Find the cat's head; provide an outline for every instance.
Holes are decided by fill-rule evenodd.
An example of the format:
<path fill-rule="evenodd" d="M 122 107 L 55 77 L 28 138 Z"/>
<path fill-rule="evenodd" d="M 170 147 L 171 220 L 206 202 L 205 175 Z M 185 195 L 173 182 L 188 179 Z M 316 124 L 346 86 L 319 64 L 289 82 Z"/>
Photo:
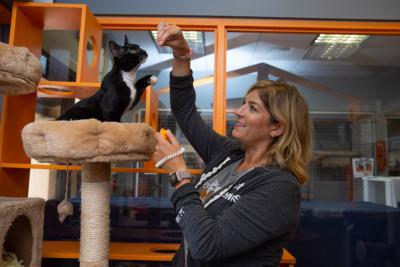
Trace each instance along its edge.
<path fill-rule="evenodd" d="M 127 36 L 125 35 L 124 45 L 120 46 L 113 41 L 109 41 L 109 47 L 112 55 L 114 59 L 114 65 L 121 70 L 126 71 L 137 70 L 138 67 L 145 62 L 148 56 L 145 50 L 142 49 L 136 44 L 129 43 Z"/>

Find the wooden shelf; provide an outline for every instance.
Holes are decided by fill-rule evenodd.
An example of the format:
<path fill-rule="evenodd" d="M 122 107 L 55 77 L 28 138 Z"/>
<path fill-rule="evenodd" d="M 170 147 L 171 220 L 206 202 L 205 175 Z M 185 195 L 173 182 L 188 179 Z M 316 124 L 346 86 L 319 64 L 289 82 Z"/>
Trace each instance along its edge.
<path fill-rule="evenodd" d="M 0 167 L 3 168 L 8 169 L 6 168 L 13 169 L 37 169 L 60 170 L 66 170 L 67 166 L 65 165 L 47 164 L 46 163 L 42 164 L 35 164 L 13 163 L 0 163 Z M 158 173 L 162 174 L 164 173 L 168 173 L 168 171 L 164 169 L 154 168 L 156 167 L 144 168 L 132 168 L 114 167 L 116 168 L 112 168 L 112 172 L 128 172 L 151 173 Z M 81 170 L 81 166 L 71 165 L 67 168 L 70 170 L 77 171 Z M 202 170 L 200 169 L 189 169 L 190 174 L 201 174 Z"/>
<path fill-rule="evenodd" d="M 110 245 L 110 251 L 109 256 L 110 260 L 121 260 L 144 261 L 171 261 L 174 254 L 179 248 L 179 244 L 153 243 L 133 243 L 111 242 Z M 77 259 L 79 258 L 79 241 L 43 241 L 42 258 L 54 258 Z M 284 249 L 281 261 L 281 265 L 294 265 L 296 262 L 295 258 L 285 249 Z"/>
<path fill-rule="evenodd" d="M 57 81 L 53 81 L 43 80 L 39 82 L 37 94 L 38 97 L 61 98 L 86 98 L 92 95 L 99 89 L 101 84 L 97 82 L 77 82 Z"/>
<path fill-rule="evenodd" d="M 175 251 L 179 248 L 179 244 L 150 243 L 132 243 L 110 242 L 110 252 L 109 256 L 110 260 L 126 260 L 149 261 L 171 261 Z M 79 241 L 43 241 L 42 258 L 63 258 L 72 259 L 70 258 L 79 259 Z"/>
<path fill-rule="evenodd" d="M 15 163 L 2 163 L 0 164 L 1 168 L 18 169 L 39 169 L 58 170 L 66 170 L 67 168 L 65 165 L 61 165 L 43 164 L 33 164 Z M 68 167 L 69 170 L 80 170 L 80 166 L 76 166 L 72 165 Z"/>
<path fill-rule="evenodd" d="M 27 16 L 29 20 L 47 30 L 80 30 L 81 26 L 82 14 L 85 10 L 86 6 L 82 4 L 62 4 L 58 3 L 54 5 L 50 5 L 46 3 L 15 3 L 14 5 L 22 12 Z"/>

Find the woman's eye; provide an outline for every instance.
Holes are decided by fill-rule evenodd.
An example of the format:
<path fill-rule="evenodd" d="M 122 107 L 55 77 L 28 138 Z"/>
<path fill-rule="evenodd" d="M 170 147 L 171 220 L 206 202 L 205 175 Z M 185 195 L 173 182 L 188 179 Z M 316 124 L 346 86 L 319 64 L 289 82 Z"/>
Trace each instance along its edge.
<path fill-rule="evenodd" d="M 249 107 L 250 111 L 256 111 L 256 107 L 255 109 L 254 107 L 250 105 L 250 109 Z"/>

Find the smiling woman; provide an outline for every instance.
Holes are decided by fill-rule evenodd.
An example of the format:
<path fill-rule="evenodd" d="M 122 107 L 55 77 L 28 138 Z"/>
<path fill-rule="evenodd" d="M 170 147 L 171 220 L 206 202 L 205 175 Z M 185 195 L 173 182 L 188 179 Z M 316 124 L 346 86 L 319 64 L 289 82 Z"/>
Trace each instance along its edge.
<path fill-rule="evenodd" d="M 238 117 L 237 122 L 232 132 L 232 136 L 240 141 L 241 145 L 246 149 L 265 151 L 261 161 L 258 165 L 276 164 L 281 168 L 287 168 L 294 172 L 294 173 L 301 183 L 306 183 L 308 176 L 306 168 L 310 158 L 311 152 L 311 134 L 312 128 L 308 109 L 308 105 L 297 89 L 297 88 L 286 83 L 262 80 L 252 86 L 247 93 L 243 105 L 235 111 L 235 115 Z"/>
<path fill-rule="evenodd" d="M 293 235 L 299 220 L 300 192 L 300 183 L 306 182 L 307 174 L 305 169 L 309 159 L 311 132 L 307 105 L 295 87 L 279 82 L 265 81 L 255 84 L 246 95 L 242 106 L 236 110 L 237 122 L 233 131 L 234 140 L 222 136 L 207 126 L 197 110 L 195 103 L 196 95 L 194 89 L 192 72 L 190 68 L 190 58 L 175 58 L 170 77 L 171 91 L 170 95 L 173 114 L 186 137 L 205 162 L 206 166 L 199 180 L 193 178 L 188 172 L 187 166 L 181 154 L 177 154 L 181 145 L 170 131 L 166 140 L 159 134 L 155 134 L 158 141 L 154 157 L 174 178 L 171 184 L 176 189 L 171 198 L 177 214 L 176 220 L 183 232 L 184 239 L 173 261 L 174 266 L 198 266 L 202 267 L 215 266 L 278 266 L 284 248 Z M 170 47 L 177 56 L 186 54 L 189 48 L 180 28 L 175 25 L 159 23 L 157 44 Z"/>

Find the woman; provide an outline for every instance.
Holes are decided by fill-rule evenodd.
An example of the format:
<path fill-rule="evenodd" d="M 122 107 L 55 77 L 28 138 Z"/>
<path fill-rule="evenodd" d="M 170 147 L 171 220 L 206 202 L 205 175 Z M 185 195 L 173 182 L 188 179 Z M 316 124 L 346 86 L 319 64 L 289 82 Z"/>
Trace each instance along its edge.
<path fill-rule="evenodd" d="M 233 140 L 220 135 L 207 126 L 195 108 L 195 95 L 190 67 L 190 50 L 178 26 L 159 23 L 157 44 L 172 47 L 174 58 L 170 81 L 171 108 L 180 127 L 191 144 L 206 163 L 204 172 L 198 181 L 192 180 L 182 156 L 180 145 L 170 131 L 167 132 L 168 141 L 156 132 L 158 142 L 154 158 L 163 167 L 170 171 L 172 183 L 176 189 L 171 198 L 177 213 L 176 219 L 182 230 L 184 239 L 173 261 L 173 266 L 278 266 L 284 248 L 295 231 L 299 219 L 300 185 L 307 180 L 306 168 L 310 154 L 311 130 L 307 104 L 298 92 L 296 88 L 285 83 L 269 81 L 260 81 L 250 88 L 245 97 L 242 106 L 236 110 L 237 122 L 232 132 Z"/>

